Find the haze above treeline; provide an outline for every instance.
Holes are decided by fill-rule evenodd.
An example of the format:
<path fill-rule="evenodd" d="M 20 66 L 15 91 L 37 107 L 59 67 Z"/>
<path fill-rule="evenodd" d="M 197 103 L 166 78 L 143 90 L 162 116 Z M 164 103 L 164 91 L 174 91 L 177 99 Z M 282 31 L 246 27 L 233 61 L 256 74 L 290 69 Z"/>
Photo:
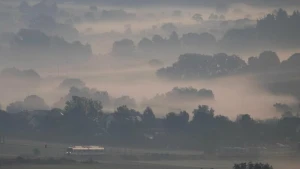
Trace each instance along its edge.
<path fill-rule="evenodd" d="M 240 114 L 249 114 L 256 118 L 264 118 L 279 117 L 288 111 L 296 116 L 299 110 L 300 90 L 296 87 L 300 85 L 299 76 L 300 53 L 297 55 L 300 38 L 298 31 L 300 27 L 300 14 L 297 10 L 298 1 L 252 1 L 252 3 L 231 1 L 122 1 L 67 1 L 45 1 L 2 1 L 0 7 L 0 59 L 1 77 L 0 90 L 3 94 L 0 98 L 2 109 L 12 113 L 28 110 L 63 108 L 73 95 L 101 101 L 105 111 L 112 112 L 122 104 L 140 111 L 150 106 L 160 118 L 171 112 L 178 112 L 185 110 L 190 113 L 199 105 L 208 105 L 214 108 L 216 114 L 226 115 L 233 119 Z M 160 10 L 151 7 L 161 5 Z"/>

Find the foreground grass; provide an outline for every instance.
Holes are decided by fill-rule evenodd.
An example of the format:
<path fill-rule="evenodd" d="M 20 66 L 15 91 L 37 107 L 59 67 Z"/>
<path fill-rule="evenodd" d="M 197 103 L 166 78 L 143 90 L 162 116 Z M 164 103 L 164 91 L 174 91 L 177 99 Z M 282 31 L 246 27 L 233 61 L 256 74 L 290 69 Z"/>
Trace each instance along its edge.
<path fill-rule="evenodd" d="M 97 164 L 72 164 L 52 165 L 16 165 L 6 166 L 2 166 L 1 169 L 195 169 L 197 168 L 187 167 L 180 167 L 161 165 L 148 164 L 134 163 L 101 163 Z"/>

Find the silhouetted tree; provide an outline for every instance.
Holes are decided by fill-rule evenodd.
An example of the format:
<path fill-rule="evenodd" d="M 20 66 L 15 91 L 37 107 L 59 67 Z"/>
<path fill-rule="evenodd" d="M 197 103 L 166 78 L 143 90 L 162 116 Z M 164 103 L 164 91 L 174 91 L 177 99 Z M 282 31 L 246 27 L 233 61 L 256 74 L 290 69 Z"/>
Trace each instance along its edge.
<path fill-rule="evenodd" d="M 257 49 L 262 50 L 261 46 L 273 49 L 280 48 L 285 49 L 296 48 L 300 42 L 299 37 L 297 31 L 300 27 L 299 20 L 300 22 L 300 14 L 298 11 L 294 11 L 292 15 L 288 15 L 286 11 L 282 9 L 278 9 L 262 18 L 257 21 L 256 27 L 240 29 L 238 30 L 236 29 L 230 30 L 225 34 L 223 38 L 220 42 L 219 45 L 228 50 L 235 51 L 249 51 Z"/>
<path fill-rule="evenodd" d="M 273 105 L 275 107 L 276 111 L 280 112 L 281 113 L 288 112 L 292 111 L 292 108 L 286 104 L 278 103 L 277 103 Z"/>
<path fill-rule="evenodd" d="M 80 88 L 84 88 L 85 87 L 85 83 L 82 80 L 74 78 L 67 78 L 65 79 L 60 83 L 59 88 L 64 89 L 70 89 L 72 87 Z"/>
<path fill-rule="evenodd" d="M 23 103 L 25 111 L 26 110 L 48 110 L 49 108 L 49 107 L 44 100 L 44 99 L 36 95 L 30 95 L 25 98 Z"/>
<path fill-rule="evenodd" d="M 149 107 L 147 107 L 144 111 L 142 117 L 143 122 L 146 127 L 149 128 L 154 127 L 155 121 L 156 119 L 154 114 L 151 108 Z"/>
<path fill-rule="evenodd" d="M 55 36 L 64 37 L 65 39 L 72 40 L 78 39 L 78 37 L 79 33 L 77 29 L 72 26 L 73 25 L 62 23 L 58 23 L 52 16 L 44 15 L 39 15 L 30 20 L 29 25 L 28 27 L 31 29 L 39 30 L 48 35 L 49 36 Z"/>
<path fill-rule="evenodd" d="M 72 100 L 66 102 L 66 105 L 64 109 L 64 114 L 62 122 L 62 128 L 65 132 L 74 133 L 74 132 L 80 134 L 88 135 L 92 133 L 96 133 L 99 119 L 101 118 L 103 114 L 101 102 L 81 97 L 76 96 L 72 96 Z"/>
<path fill-rule="evenodd" d="M 153 49 L 153 43 L 150 39 L 146 38 L 143 38 L 138 44 L 138 48 L 144 52 L 147 53 L 152 51 Z"/>
<path fill-rule="evenodd" d="M 97 101 L 101 102 L 102 105 L 106 107 L 111 107 L 112 105 L 112 100 L 107 91 L 99 91 L 95 89 L 91 89 L 86 87 L 82 88 L 71 87 L 68 94 L 65 97 L 61 98 L 58 102 L 54 103 L 54 107 L 58 108 L 62 108 L 65 106 L 65 102 L 72 100 L 73 95 L 74 96 L 83 97 Z"/>
<path fill-rule="evenodd" d="M 281 67 L 283 70 L 292 71 L 298 71 L 300 70 L 299 66 L 296 65 L 299 65 L 300 61 L 300 53 L 295 53 L 286 60 L 282 61 L 281 66 Z"/>
<path fill-rule="evenodd" d="M 128 96 L 121 96 L 123 97 L 116 98 L 114 101 L 114 106 L 115 108 L 120 107 L 124 105 L 126 105 L 128 107 L 132 108 L 136 108 L 137 106 L 135 99 Z"/>
<path fill-rule="evenodd" d="M 174 63 L 171 67 L 162 68 L 157 71 L 157 75 L 160 77 L 172 79 L 193 79 L 208 78 L 222 76 L 236 73 L 248 65 L 240 58 L 234 55 L 233 56 L 229 56 L 223 53 L 219 54 L 212 56 L 207 55 L 191 54 L 185 54 L 180 56 L 178 61 Z"/>
<path fill-rule="evenodd" d="M 181 120 L 180 120 L 182 124 L 183 128 L 187 126 L 189 122 L 189 114 L 185 111 L 181 111 L 179 114 L 179 116 Z"/>
<path fill-rule="evenodd" d="M 34 70 L 32 69 L 24 70 L 20 70 L 16 68 L 5 68 L 7 69 L 3 69 L 0 74 L 0 77 L 4 77 L 9 79 L 13 78 L 11 79 L 22 79 L 32 81 L 37 81 L 41 80 L 41 78 L 39 74 Z"/>
<path fill-rule="evenodd" d="M 167 114 L 165 119 L 164 122 L 165 127 L 170 130 L 170 131 L 175 130 L 180 128 L 178 122 L 178 116 L 175 114 L 177 113 L 171 112 Z"/>
<path fill-rule="evenodd" d="M 211 13 L 208 19 L 211 20 L 218 20 L 219 16 L 216 14 L 212 13 L 212 15 Z"/>
<path fill-rule="evenodd" d="M 132 109 L 130 109 L 126 106 L 121 106 L 117 108 L 117 109 L 113 114 L 114 119 L 109 126 L 108 131 L 113 137 L 122 138 L 122 141 L 132 141 L 133 138 L 137 137 L 137 136 L 139 132 L 139 128 L 141 127 L 141 123 L 142 119 L 141 117 L 142 115 L 138 112 Z"/>
<path fill-rule="evenodd" d="M 22 101 L 19 101 L 11 103 L 7 106 L 6 111 L 9 113 L 18 113 L 23 111 L 24 110 L 24 106 Z"/>
<path fill-rule="evenodd" d="M 114 42 L 112 49 L 112 53 L 114 56 L 133 57 L 134 55 L 135 50 L 135 46 L 133 41 L 129 39 L 125 39 L 118 41 Z"/>
<path fill-rule="evenodd" d="M 199 22 L 203 21 L 202 15 L 197 13 L 193 15 L 192 18 L 194 20 L 197 22 Z"/>
<path fill-rule="evenodd" d="M 25 1 L 22 1 L 19 6 L 19 11 L 23 13 L 25 17 L 24 18 L 29 20 L 39 15 L 45 15 L 54 17 L 56 16 L 58 12 L 58 8 L 56 2 L 50 2 L 46 0 L 43 0 L 31 6 Z"/>
<path fill-rule="evenodd" d="M 239 115 L 236 120 L 236 122 L 242 126 L 243 127 L 248 128 L 255 124 L 255 122 L 251 117 L 249 114 L 242 114 L 244 115 Z"/>
<path fill-rule="evenodd" d="M 224 51 L 247 52 L 253 50 L 254 47 L 259 48 L 260 46 L 259 47 L 260 44 L 258 38 L 257 31 L 255 28 L 251 27 L 247 27 L 244 29 L 232 29 L 227 31 L 224 35 L 222 39 L 218 42 L 218 46 Z"/>
<path fill-rule="evenodd" d="M 170 32 L 168 33 L 173 32 L 175 31 L 176 32 L 177 31 L 177 27 L 172 23 L 164 23 L 161 27 L 162 30 L 166 32 Z"/>
<path fill-rule="evenodd" d="M 49 36 L 42 32 L 38 30 L 26 29 L 21 29 L 15 36 L 13 41 L 10 44 L 10 54 L 14 56 L 12 59 L 17 59 L 21 62 L 30 62 L 27 60 L 34 61 L 40 63 L 47 63 L 48 64 L 52 62 L 56 63 L 65 60 L 67 60 L 71 62 L 75 62 L 82 61 L 90 57 L 92 54 L 91 46 L 88 44 L 84 45 L 78 41 L 75 41 L 71 43 L 67 42 L 63 38 L 55 36 Z"/>
<path fill-rule="evenodd" d="M 217 42 L 216 38 L 211 34 L 209 33 L 203 33 L 199 34 L 195 33 L 186 33 L 188 34 L 183 34 L 181 38 L 181 41 L 184 48 L 187 52 L 194 52 L 209 53 L 215 50 Z"/>
<path fill-rule="evenodd" d="M 300 133 L 300 118 L 298 117 L 294 117 L 294 116 L 290 114 L 285 117 L 282 117 L 278 122 L 278 124 L 276 130 L 279 137 L 284 138 L 289 138 L 293 140 L 299 140 L 300 138 L 299 131 Z"/>
<path fill-rule="evenodd" d="M 49 108 L 49 107 L 42 98 L 36 95 L 30 95 L 25 98 L 24 101 L 17 101 L 10 104 L 6 107 L 7 112 L 12 113 L 18 113 L 24 111 L 41 110 L 48 110 Z"/>
<path fill-rule="evenodd" d="M 265 51 L 261 53 L 258 58 L 254 57 L 250 57 L 248 60 L 248 66 L 253 72 L 258 71 L 270 71 L 274 70 L 280 66 L 280 62 L 279 58 L 275 52 L 269 51 Z"/>
<path fill-rule="evenodd" d="M 87 117 L 91 119 L 95 119 L 101 117 L 103 113 L 102 110 L 102 106 L 101 102 L 81 97 L 75 96 L 74 97 L 73 95 L 72 100 L 66 102 L 65 110 L 65 114 L 68 115 L 76 117 Z"/>
<path fill-rule="evenodd" d="M 180 49 L 180 42 L 178 34 L 174 31 L 173 31 L 170 36 L 168 40 L 167 41 L 167 42 L 169 49 L 177 50 Z"/>
<path fill-rule="evenodd" d="M 206 105 L 199 105 L 198 108 L 193 111 L 193 118 L 191 122 L 194 126 L 199 128 L 203 127 L 203 129 L 209 126 L 205 126 L 207 125 L 213 125 L 214 115 L 214 110 Z"/>

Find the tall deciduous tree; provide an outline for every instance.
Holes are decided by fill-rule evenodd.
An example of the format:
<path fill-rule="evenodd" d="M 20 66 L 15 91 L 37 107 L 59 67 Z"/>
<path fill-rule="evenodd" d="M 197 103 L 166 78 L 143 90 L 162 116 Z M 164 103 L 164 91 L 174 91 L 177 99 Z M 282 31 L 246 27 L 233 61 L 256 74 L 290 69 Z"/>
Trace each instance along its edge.
<path fill-rule="evenodd" d="M 143 122 L 146 127 L 149 128 L 153 127 L 155 123 L 155 119 L 156 119 L 152 109 L 149 107 L 147 107 L 144 111 L 142 117 Z"/>

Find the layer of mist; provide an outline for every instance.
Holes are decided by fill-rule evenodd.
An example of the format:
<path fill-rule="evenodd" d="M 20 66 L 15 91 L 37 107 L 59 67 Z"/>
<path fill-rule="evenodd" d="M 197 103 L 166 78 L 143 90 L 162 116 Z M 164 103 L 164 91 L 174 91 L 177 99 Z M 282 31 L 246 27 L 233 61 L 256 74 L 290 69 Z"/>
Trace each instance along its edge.
<path fill-rule="evenodd" d="M 62 108 L 74 95 L 93 99 L 103 102 L 104 109 L 111 111 L 124 104 L 131 108 L 142 110 L 149 106 L 162 117 L 170 112 L 179 112 L 185 110 L 190 112 L 201 103 L 215 108 L 217 114 L 222 114 L 234 117 L 239 114 L 250 114 L 258 118 L 279 116 L 287 110 L 296 113 L 300 95 L 298 89 L 298 53 L 299 39 L 298 34 L 300 15 L 296 10 L 298 4 L 293 1 L 270 1 L 263 3 L 256 1 L 249 2 L 223 1 L 150 1 L 74 1 L 2 1 L 0 8 L 0 68 L 2 68 L 0 90 L 5 97 L 1 98 L 2 110 L 13 102 L 18 107 L 32 110 L 31 106 L 27 106 L 24 99 L 30 96 L 40 97 L 48 108 Z M 201 91 L 211 93 L 209 97 L 197 97 Z M 166 6 L 172 2 L 171 8 Z"/>

